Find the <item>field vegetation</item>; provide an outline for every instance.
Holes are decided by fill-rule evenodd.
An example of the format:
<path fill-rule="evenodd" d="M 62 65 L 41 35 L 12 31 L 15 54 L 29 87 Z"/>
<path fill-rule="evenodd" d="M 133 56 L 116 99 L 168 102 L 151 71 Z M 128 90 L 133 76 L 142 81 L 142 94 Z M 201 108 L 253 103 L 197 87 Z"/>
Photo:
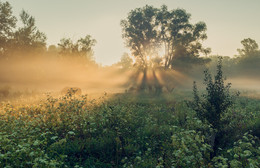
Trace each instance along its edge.
<path fill-rule="evenodd" d="M 98 99 L 89 99 L 87 95 L 77 96 L 71 92 L 59 98 L 49 97 L 40 104 L 27 106 L 13 106 L 7 103 L 1 105 L 1 114 L 0 123 L 1 129 L 0 140 L 1 148 L 0 163 L 1 167 L 235 167 L 259 167 L 260 159 L 260 143 L 259 139 L 260 133 L 260 104 L 258 100 L 245 97 L 233 97 L 229 91 L 230 84 L 224 85 L 220 60 L 218 67 L 218 72 L 213 81 L 209 73 L 205 71 L 206 90 L 200 98 L 195 84 L 193 93 L 194 100 L 185 99 L 186 95 L 178 95 L 177 91 L 166 96 L 162 95 L 153 100 L 152 95 L 127 93 L 114 95 L 105 95 Z M 193 94 L 182 92 L 178 92 L 184 94 Z"/>
<path fill-rule="evenodd" d="M 125 19 L 121 20 L 122 35 L 126 45 L 131 53 L 124 53 L 120 61 L 112 65 L 104 67 L 95 62 L 94 53 L 94 47 L 97 42 L 91 35 L 87 35 L 74 41 L 70 38 L 62 38 L 58 44 L 47 46 L 46 41 L 47 36 L 37 28 L 35 18 L 23 10 L 18 18 L 13 15 L 11 4 L 0 1 L 0 161 L 0 167 L 7 168 L 115 168 L 231 168 L 260 168 L 260 108 L 259 75 L 260 52 L 257 42 L 250 38 L 246 38 L 241 41 L 242 46 L 235 57 L 209 55 L 211 50 L 203 46 L 203 42 L 207 39 L 207 27 L 205 22 L 191 23 L 191 15 L 183 9 L 168 9 L 166 5 L 158 8 L 149 5 L 131 10 Z M 17 27 L 19 18 L 21 27 Z"/>

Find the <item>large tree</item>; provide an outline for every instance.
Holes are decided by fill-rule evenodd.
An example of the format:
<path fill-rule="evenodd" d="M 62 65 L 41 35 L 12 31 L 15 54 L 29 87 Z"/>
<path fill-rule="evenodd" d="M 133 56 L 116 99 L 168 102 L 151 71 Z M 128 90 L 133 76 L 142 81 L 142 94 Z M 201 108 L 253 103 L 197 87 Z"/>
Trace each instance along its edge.
<path fill-rule="evenodd" d="M 165 5 L 158 9 L 151 6 L 146 5 L 145 7 L 132 10 L 128 15 L 127 19 L 120 22 L 123 28 L 123 37 L 125 38 L 127 46 L 131 49 L 132 53 L 136 58 L 137 62 L 141 62 L 142 66 L 148 65 L 148 58 L 158 56 L 160 49 L 164 49 L 164 55 L 162 60 L 166 69 L 170 68 L 173 69 L 177 68 L 179 64 L 192 63 L 190 64 L 198 63 L 202 63 L 206 60 L 199 58 L 201 53 L 207 54 L 211 51 L 208 48 L 204 49 L 201 42 L 207 38 L 206 33 L 206 24 L 203 22 L 199 22 L 195 24 L 190 23 L 190 16 L 185 10 L 181 9 L 177 9 L 169 11 Z"/>
<path fill-rule="evenodd" d="M 12 9 L 11 5 L 7 2 L 1 2 L 0 0 L 0 57 L 6 56 L 6 52 L 8 47 L 9 46 L 13 31 L 16 25 L 16 21 L 17 21 L 15 17 L 12 13 Z"/>
<path fill-rule="evenodd" d="M 162 6 L 160 9 L 147 5 L 142 8 L 136 8 L 129 13 L 126 19 L 121 21 L 121 25 L 123 30 L 123 37 L 126 41 L 126 45 L 130 48 L 132 54 L 135 58 L 135 63 L 140 67 L 137 72 L 137 75 L 133 75 L 132 81 L 138 81 L 140 76 L 142 76 L 141 81 L 135 83 L 140 83 L 138 89 L 143 91 L 147 90 L 152 91 L 153 89 L 155 93 L 160 93 L 166 85 L 170 83 L 167 79 L 171 79 L 170 75 L 163 75 L 160 67 L 164 67 L 166 69 L 170 69 L 185 70 L 190 69 L 191 65 L 205 62 L 205 60 L 199 57 L 201 53 L 209 54 L 210 50 L 208 49 L 204 49 L 201 42 L 207 38 L 205 31 L 206 31 L 206 24 L 203 22 L 199 22 L 195 24 L 190 24 L 190 15 L 184 9 L 177 9 L 169 11 L 166 6 Z M 160 55 L 164 51 L 164 55 Z"/>

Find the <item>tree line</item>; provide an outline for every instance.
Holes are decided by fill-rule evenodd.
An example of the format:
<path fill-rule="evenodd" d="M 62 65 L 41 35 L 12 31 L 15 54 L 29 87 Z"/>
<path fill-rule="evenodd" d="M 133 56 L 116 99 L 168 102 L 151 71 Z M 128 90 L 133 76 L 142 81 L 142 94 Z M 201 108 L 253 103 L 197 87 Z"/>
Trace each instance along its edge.
<path fill-rule="evenodd" d="M 199 22 L 194 24 L 190 23 L 191 15 L 183 9 L 175 9 L 169 10 L 165 4 L 158 8 L 148 5 L 143 7 L 131 10 L 128 14 L 127 18 L 121 20 L 122 36 L 131 52 L 131 55 L 124 53 L 117 65 L 124 69 L 130 69 L 134 66 L 143 69 L 151 68 L 172 69 L 184 72 L 188 71 L 197 66 L 208 66 L 215 67 L 217 57 L 209 56 L 211 49 L 203 46 L 202 42 L 208 38 L 206 33 L 207 27 L 205 22 Z M 76 60 L 81 63 L 87 64 L 88 63 L 95 64 L 94 53 L 93 47 L 98 42 L 89 35 L 74 41 L 70 38 L 62 38 L 58 44 L 47 47 L 46 42 L 47 36 L 37 28 L 35 18 L 23 10 L 18 18 L 13 15 L 12 8 L 9 2 L 0 2 L 0 58 L 4 60 L 31 55 L 33 56 L 42 54 L 57 55 L 67 59 Z M 260 51 L 257 42 L 249 37 L 241 41 L 243 47 L 238 50 L 238 55 L 233 58 L 224 56 L 223 65 L 224 70 L 228 68 L 235 73 L 239 70 L 253 74 L 259 70 L 260 56 Z M 22 23 L 22 26 L 18 28 L 17 23 L 19 19 Z M 228 65 L 224 66 L 227 61 Z"/>
<path fill-rule="evenodd" d="M 23 9 L 20 14 L 19 18 L 15 17 L 12 11 L 12 7 L 9 2 L 0 2 L 0 23 L 1 21 L 0 30 L 0 56 L 1 60 L 16 59 L 20 57 L 26 58 L 25 57 L 41 55 L 47 54 L 52 55 L 60 55 L 65 58 L 71 58 L 82 61 L 86 63 L 94 63 L 94 52 L 93 48 L 97 41 L 88 35 L 79 39 L 75 42 L 70 38 L 62 38 L 56 47 L 56 45 L 51 45 L 47 48 L 46 42 L 47 38 L 45 34 L 38 29 L 36 25 L 36 19 Z M 17 27 L 18 19 L 22 22 L 22 27 Z"/>

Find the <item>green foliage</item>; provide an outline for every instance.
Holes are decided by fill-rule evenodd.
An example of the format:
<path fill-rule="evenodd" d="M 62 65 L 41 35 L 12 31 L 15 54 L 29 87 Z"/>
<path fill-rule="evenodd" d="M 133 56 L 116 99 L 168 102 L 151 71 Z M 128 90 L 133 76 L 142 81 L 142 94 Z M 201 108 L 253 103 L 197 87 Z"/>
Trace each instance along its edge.
<path fill-rule="evenodd" d="M 172 146 L 173 150 L 172 165 L 174 167 L 206 167 L 207 164 L 210 158 L 210 154 L 211 146 L 206 143 L 205 142 L 205 137 L 199 132 L 197 132 L 193 130 L 182 130 L 184 129 L 179 130 L 176 128 L 172 137 Z"/>
<path fill-rule="evenodd" d="M 218 129 L 221 127 L 221 119 L 222 115 L 226 112 L 228 108 L 232 106 L 234 102 L 234 97 L 230 92 L 231 82 L 226 85 L 224 83 L 224 79 L 222 69 L 222 59 L 220 56 L 219 61 L 217 67 L 217 73 L 213 81 L 211 74 L 207 71 L 209 70 L 204 71 L 205 76 L 204 81 L 205 86 L 206 84 L 206 93 L 203 94 L 201 98 L 199 95 L 198 91 L 195 81 L 194 84 L 193 88 L 194 100 L 193 105 L 195 112 L 196 110 L 197 115 L 201 120 L 205 120 L 211 124 L 212 124 L 213 128 Z"/>
<path fill-rule="evenodd" d="M 258 159 L 259 138 L 246 134 L 244 138 L 243 135 L 249 128 L 242 129 L 238 126 L 244 123 L 251 123 L 253 128 L 254 121 L 259 115 L 259 102 L 247 99 L 238 103 L 234 109 L 236 113 L 233 117 L 232 124 L 224 125 L 226 130 L 240 129 L 234 133 L 240 137 L 232 136 L 231 137 L 232 143 L 227 143 L 215 158 L 211 159 L 209 154 L 212 150 L 210 146 L 210 138 L 213 131 L 210 125 L 198 119 L 195 111 L 191 110 L 179 97 L 175 97 L 180 102 L 175 102 L 171 100 L 153 101 L 152 104 L 150 99 L 145 100 L 135 100 L 127 99 L 129 95 L 112 98 L 109 99 L 106 97 L 95 100 L 89 100 L 87 96 L 78 96 L 71 94 L 58 98 L 48 96 L 47 100 L 38 105 L 15 107 L 9 104 L 1 104 L 0 109 L 0 167 L 179 167 L 220 167 L 220 162 L 224 166 L 239 163 L 247 166 L 251 164 L 257 165 Z M 246 116 L 246 111 L 255 111 L 241 122 L 241 117 Z M 229 118 L 234 112 L 229 110 L 223 118 Z M 245 159 L 234 158 L 235 153 L 240 156 L 245 155 Z M 248 101 L 249 106 L 245 105 L 243 101 Z M 239 131 L 243 132 L 241 137 Z M 252 143 L 251 147 L 248 143 Z"/>
<path fill-rule="evenodd" d="M 160 152 L 160 146 L 167 138 L 170 142 L 170 130 L 165 129 L 169 122 L 168 119 L 173 117 L 170 112 L 163 112 L 164 116 L 157 113 L 161 111 L 165 111 L 167 108 L 162 106 L 146 109 L 147 105 L 145 104 L 128 103 L 117 101 L 108 102 L 104 100 L 100 105 L 95 101 L 87 101 L 87 97 L 76 98 L 72 95 L 68 95 L 59 99 L 48 97 L 47 101 L 42 105 L 29 107 L 15 108 L 8 105 L 3 107 L 5 112 L 1 117 L 1 154 L 0 167 L 21 165 L 25 167 L 51 167 L 55 160 L 56 167 L 62 167 L 65 165 L 72 167 L 77 165 L 82 166 L 112 167 L 123 164 L 122 159 L 126 157 L 129 158 L 125 162 L 126 165 L 130 159 L 133 164 L 137 156 L 149 158 L 153 155 Z M 15 152 L 20 145 L 24 145 L 28 148 L 21 154 Z M 151 162 L 147 160 L 146 164 L 156 163 L 156 159 Z M 145 115 L 148 109 L 150 115 Z M 155 142 L 151 139 L 157 138 Z M 44 162 L 41 166 L 39 162 Z"/>
<path fill-rule="evenodd" d="M 260 166 L 260 157 L 259 138 L 255 137 L 248 133 L 245 133 L 242 137 L 242 138 L 235 142 L 234 143 L 233 147 L 225 151 L 223 155 L 215 157 L 212 161 L 213 161 L 215 167 L 222 167 L 239 168 L 250 167 L 255 168 Z"/>
<path fill-rule="evenodd" d="M 232 107 L 228 109 L 226 113 L 223 115 L 221 120 L 222 124 L 222 128 L 220 134 L 221 138 L 219 143 L 221 148 L 224 148 L 228 146 L 232 146 L 234 142 L 239 140 L 239 139 L 243 137 L 244 133 L 250 131 L 252 135 L 253 135 L 259 138 L 259 127 L 260 110 L 259 105 L 260 105 L 258 100 L 250 99 L 242 97 L 240 97 Z"/>
<path fill-rule="evenodd" d="M 234 143 L 234 147 L 228 150 L 227 149 L 228 157 L 232 159 L 230 159 L 230 166 L 235 168 L 236 167 L 259 167 L 260 165 L 260 156 L 259 139 L 247 133 L 245 133 L 243 137 L 241 139 Z"/>

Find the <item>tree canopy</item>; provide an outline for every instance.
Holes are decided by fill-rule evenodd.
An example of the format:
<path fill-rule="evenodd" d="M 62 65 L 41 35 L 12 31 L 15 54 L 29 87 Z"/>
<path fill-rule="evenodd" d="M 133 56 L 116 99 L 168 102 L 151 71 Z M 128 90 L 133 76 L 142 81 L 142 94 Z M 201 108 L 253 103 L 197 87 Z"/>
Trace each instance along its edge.
<path fill-rule="evenodd" d="M 210 53 L 210 49 L 202 47 L 202 41 L 207 38 L 206 31 L 206 24 L 203 22 L 199 22 L 195 24 L 190 24 L 190 14 L 183 9 L 178 9 L 170 10 L 164 5 L 159 9 L 152 6 L 147 5 L 142 8 L 137 8 L 131 11 L 126 19 L 121 21 L 121 25 L 123 29 L 123 37 L 126 41 L 126 44 L 131 50 L 136 59 L 136 62 L 145 67 L 149 64 L 148 62 L 153 58 L 158 56 L 164 50 L 161 61 L 166 69 L 175 69 L 186 63 L 202 63 L 206 61 L 205 59 L 199 58 L 200 54 L 202 53 L 206 54 Z"/>
<path fill-rule="evenodd" d="M 243 46 L 243 48 L 239 49 L 238 48 L 239 55 L 237 59 L 238 65 L 239 70 L 242 70 L 242 73 L 251 74 L 258 74 L 259 70 L 260 58 L 260 51 L 258 47 L 258 45 L 256 41 L 250 38 L 246 38 L 241 41 L 241 43 Z"/>
<path fill-rule="evenodd" d="M 240 56 L 244 57 L 242 56 L 248 56 L 256 54 L 259 52 L 259 47 L 255 40 L 254 40 L 250 38 L 245 38 L 247 39 L 243 39 L 241 42 L 241 43 L 243 46 L 243 48 L 242 49 L 238 49 L 238 51 L 240 55 Z"/>
<path fill-rule="evenodd" d="M 81 38 L 74 43 L 71 38 L 63 38 L 61 39 L 59 44 L 58 45 L 60 49 L 60 50 L 59 54 L 63 57 L 70 58 L 77 60 L 79 60 L 85 62 L 93 62 L 94 60 L 93 56 L 94 54 L 93 47 L 95 46 L 96 42 L 97 41 L 90 36 L 91 35 L 87 35 L 83 38 Z"/>
<path fill-rule="evenodd" d="M 148 62 L 148 61 L 152 56 L 157 54 L 157 50 L 156 50 L 159 46 L 159 40 L 156 28 L 156 21 L 157 9 L 151 6 L 146 5 L 145 7 L 132 10 L 128 15 L 127 19 L 121 21 L 121 25 L 123 28 L 123 37 L 124 39 L 125 37 L 127 46 L 130 47 L 131 50 L 136 59 L 136 62 L 142 66 L 147 68 Z"/>
<path fill-rule="evenodd" d="M 20 14 L 20 19 L 22 22 L 23 23 L 23 27 L 20 27 L 14 34 L 14 41 L 15 45 L 18 50 L 26 50 L 27 52 L 30 51 L 37 50 L 35 51 L 39 52 L 39 50 L 44 50 L 46 46 L 46 39 L 47 39 L 46 35 L 42 32 L 40 32 L 36 26 L 34 17 L 29 15 L 26 11 L 23 10 Z"/>

